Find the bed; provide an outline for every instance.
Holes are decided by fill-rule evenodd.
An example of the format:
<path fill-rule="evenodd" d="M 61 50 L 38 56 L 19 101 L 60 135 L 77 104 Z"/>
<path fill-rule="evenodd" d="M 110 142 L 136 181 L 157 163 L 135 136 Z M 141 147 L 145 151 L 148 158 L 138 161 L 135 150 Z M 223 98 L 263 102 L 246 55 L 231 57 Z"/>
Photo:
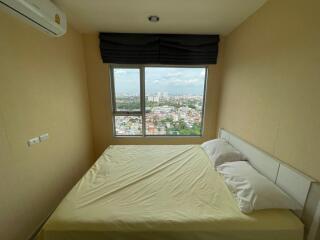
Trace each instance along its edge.
<path fill-rule="evenodd" d="M 45 240 L 58 240 L 147 239 L 159 239 L 186 240 L 190 239 L 209 240 L 268 240 L 272 239 L 283 240 L 303 240 L 303 225 L 299 218 L 289 210 L 262 210 L 249 214 L 245 214 L 240 211 L 233 197 L 223 181 L 222 177 L 213 169 L 207 156 L 199 145 L 164 145 L 160 146 L 144 145 L 124 145 L 120 146 L 110 146 L 68 194 L 55 211 L 41 230 L 40 239 Z"/>

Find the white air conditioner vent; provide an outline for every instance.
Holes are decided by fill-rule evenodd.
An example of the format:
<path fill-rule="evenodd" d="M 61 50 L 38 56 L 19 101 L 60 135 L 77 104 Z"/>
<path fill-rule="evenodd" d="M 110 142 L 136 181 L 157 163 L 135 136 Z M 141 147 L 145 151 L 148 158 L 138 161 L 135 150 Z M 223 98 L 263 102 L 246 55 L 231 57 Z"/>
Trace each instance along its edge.
<path fill-rule="evenodd" d="M 17 16 L 27 22 L 28 22 L 38 29 L 47 33 L 52 36 L 56 37 L 61 36 L 65 34 L 67 29 L 67 22 L 65 14 L 53 3 L 49 0 L 0 0 L 0 7 Z"/>

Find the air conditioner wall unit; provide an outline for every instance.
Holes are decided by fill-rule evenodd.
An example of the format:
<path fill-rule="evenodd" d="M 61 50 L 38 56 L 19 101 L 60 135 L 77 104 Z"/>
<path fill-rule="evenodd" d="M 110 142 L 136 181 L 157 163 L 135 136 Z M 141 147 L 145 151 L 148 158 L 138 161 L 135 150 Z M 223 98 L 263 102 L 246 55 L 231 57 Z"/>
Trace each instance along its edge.
<path fill-rule="evenodd" d="M 28 22 L 38 29 L 52 36 L 57 37 L 61 36 L 65 34 L 67 29 L 67 20 L 65 14 L 53 3 L 49 0 L 0 0 L 0 7 L 17 16 L 27 22 Z"/>

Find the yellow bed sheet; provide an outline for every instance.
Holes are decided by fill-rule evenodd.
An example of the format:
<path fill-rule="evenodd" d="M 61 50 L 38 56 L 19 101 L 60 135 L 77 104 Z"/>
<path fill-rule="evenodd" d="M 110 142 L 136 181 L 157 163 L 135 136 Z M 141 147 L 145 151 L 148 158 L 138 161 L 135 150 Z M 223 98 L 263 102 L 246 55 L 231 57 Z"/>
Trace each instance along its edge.
<path fill-rule="evenodd" d="M 127 239 L 193 239 L 238 240 L 242 239 L 251 240 L 303 240 L 303 225 L 294 214 L 287 210 L 272 210 L 258 211 L 250 215 L 246 215 L 240 212 L 234 199 L 221 178 L 212 167 L 208 158 L 200 146 L 196 145 L 161 146 L 145 145 L 130 145 L 125 146 L 110 146 L 90 169 L 68 194 L 50 218 L 41 231 L 41 238 L 45 240 L 60 240 L 70 239 L 74 240 Z"/>

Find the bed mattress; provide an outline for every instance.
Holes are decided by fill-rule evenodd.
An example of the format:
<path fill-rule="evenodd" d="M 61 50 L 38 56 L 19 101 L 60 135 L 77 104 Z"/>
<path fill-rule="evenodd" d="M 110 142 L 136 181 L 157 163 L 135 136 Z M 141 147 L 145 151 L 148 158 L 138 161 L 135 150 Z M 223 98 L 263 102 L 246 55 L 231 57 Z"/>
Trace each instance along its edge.
<path fill-rule="evenodd" d="M 147 145 L 128 145 L 126 146 L 110 146 L 90 169 L 67 195 L 44 226 L 40 235 L 40 239 L 47 240 L 64 240 L 141 239 L 159 239 L 186 240 L 190 239 L 209 240 L 245 240 L 268 240 L 272 239 L 283 240 L 303 240 L 303 225 L 295 215 L 287 210 L 271 210 L 257 211 L 248 215 L 244 214 L 239 210 L 233 197 L 225 185 L 221 176 L 213 169 L 207 156 L 199 145 L 180 145 L 176 146 L 168 145 L 157 146 Z"/>

